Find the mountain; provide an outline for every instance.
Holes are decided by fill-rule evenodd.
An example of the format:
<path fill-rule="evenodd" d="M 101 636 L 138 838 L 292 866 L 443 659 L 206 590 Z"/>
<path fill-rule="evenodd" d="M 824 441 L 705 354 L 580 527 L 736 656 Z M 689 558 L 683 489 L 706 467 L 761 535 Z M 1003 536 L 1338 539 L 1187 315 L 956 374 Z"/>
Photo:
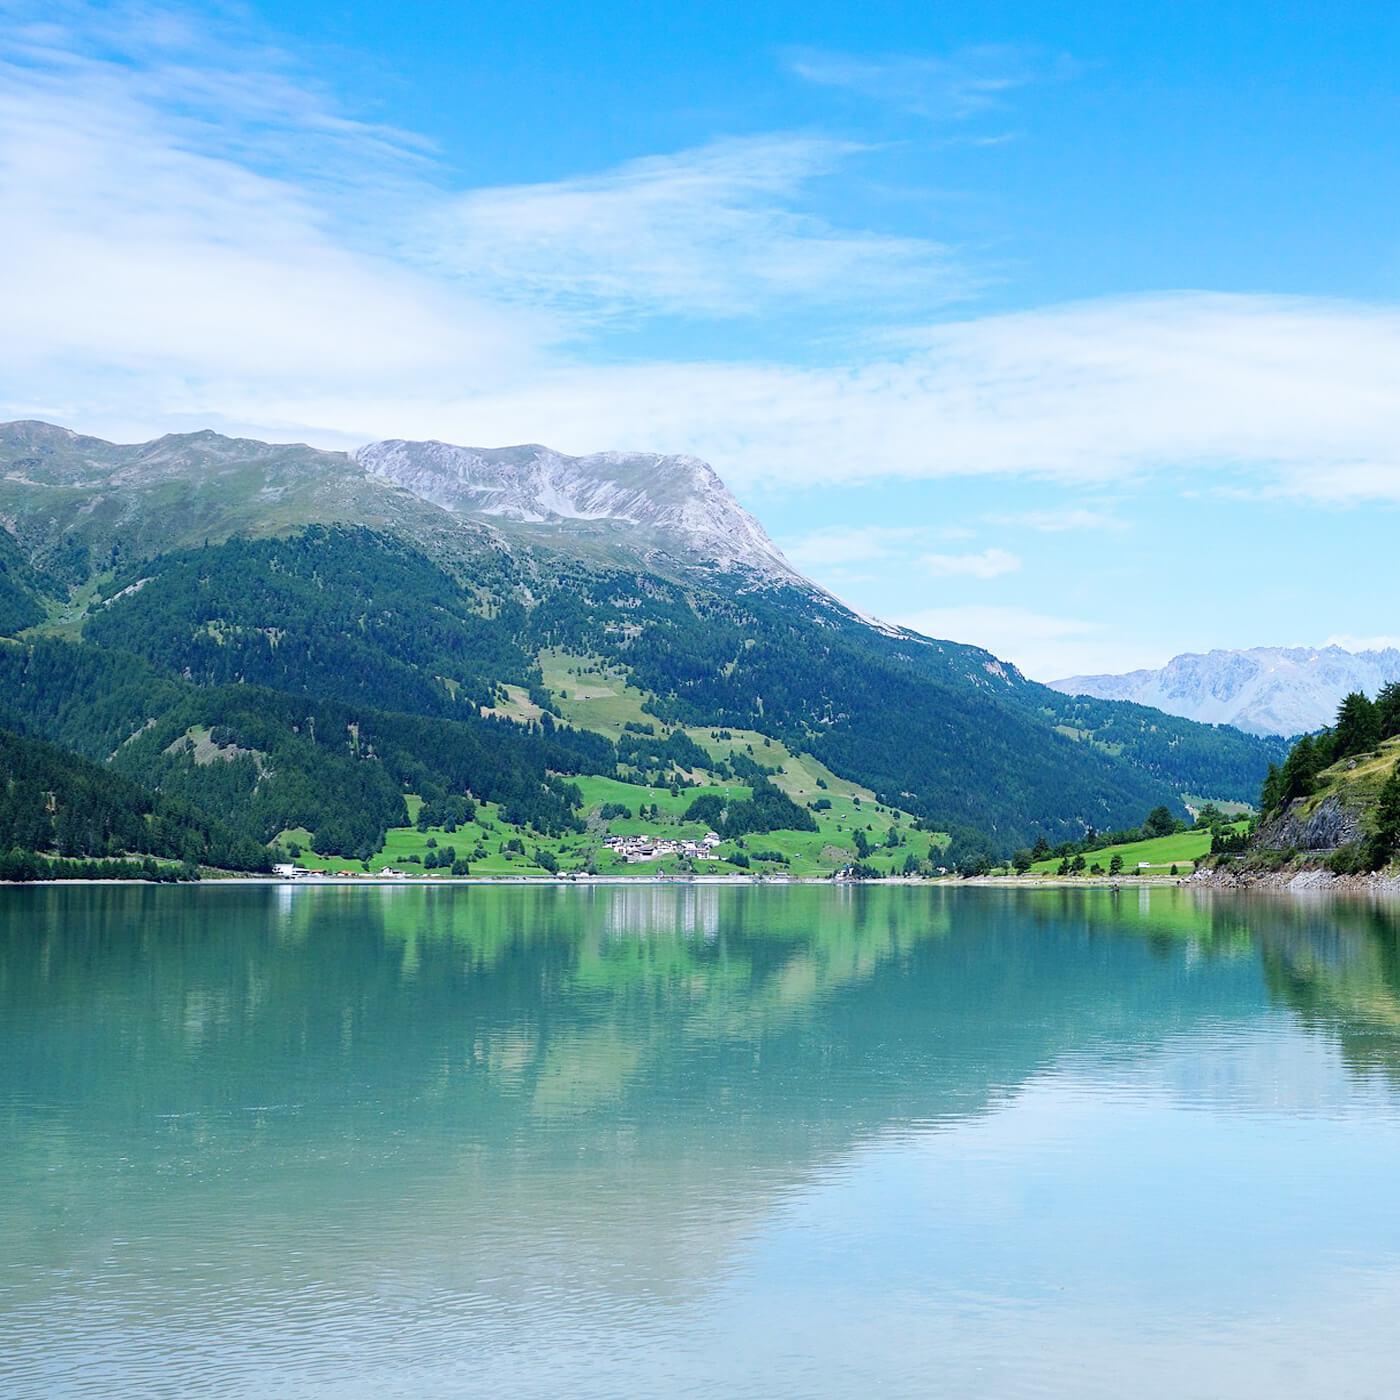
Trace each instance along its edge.
<path fill-rule="evenodd" d="M 458 547 L 469 527 L 419 498 L 365 472 L 350 455 L 297 444 L 271 444 L 204 431 L 169 435 L 144 443 L 122 446 L 39 421 L 0 423 L 0 519 L 20 544 L 27 562 L 66 588 L 131 560 L 240 535 L 275 535 L 321 521 L 353 521 L 404 534 L 447 550 Z"/>
<path fill-rule="evenodd" d="M 466 795 L 492 806 L 477 847 L 598 841 L 613 809 L 679 812 L 690 787 L 776 815 L 791 810 L 766 790 L 775 786 L 818 824 L 807 856 L 837 865 L 892 835 L 885 861 L 930 856 L 898 849 L 912 827 L 999 849 L 1134 824 L 1159 803 L 1183 812 L 1183 797 L 1252 798 L 1280 744 L 1133 705 L 1058 694 L 983 650 L 869 622 L 793 570 L 705 464 L 683 457 L 608 452 L 575 459 L 535 446 L 488 450 L 392 440 L 349 454 L 193 432 L 120 446 L 41 423 L 0 424 L 0 636 L 0 688 L 26 729 L 224 817 L 256 841 L 288 839 L 346 857 L 370 854 L 423 803 L 435 813 Z"/>
<path fill-rule="evenodd" d="M 1120 675 L 1077 676 L 1050 682 L 1051 688 L 1067 694 L 1130 701 L 1201 722 L 1232 725 L 1252 734 L 1285 736 L 1314 731 L 1331 722 L 1344 695 L 1357 690 L 1373 696 L 1385 685 L 1400 678 L 1400 651 L 1392 649 L 1350 652 L 1336 646 L 1321 648 L 1261 648 L 1178 655 L 1159 670 L 1139 670 Z"/>
<path fill-rule="evenodd" d="M 354 454 L 228 437 L 209 431 L 168 435 L 150 442 L 121 446 L 37 421 L 0 424 L 0 517 L 39 562 L 73 582 L 94 565 L 245 535 L 277 534 L 310 523 L 363 523 L 403 534 L 448 557 L 482 544 L 493 549 L 557 545 L 599 563 L 639 565 L 664 572 L 745 570 L 764 580 L 802 581 L 755 519 L 741 508 L 710 466 L 693 457 L 613 452 L 573 458 L 538 446 L 483 449 L 398 440 L 369 444 Z"/>
<path fill-rule="evenodd" d="M 391 440 L 367 445 L 354 455 L 367 472 L 457 514 L 568 530 L 575 540 L 626 541 L 633 550 L 641 530 L 652 553 L 722 570 L 745 567 L 761 577 L 789 582 L 801 579 L 756 521 L 742 509 L 711 467 L 697 458 L 646 453 L 605 452 L 574 458 L 537 445 L 495 449 L 466 448 L 438 442 Z"/>

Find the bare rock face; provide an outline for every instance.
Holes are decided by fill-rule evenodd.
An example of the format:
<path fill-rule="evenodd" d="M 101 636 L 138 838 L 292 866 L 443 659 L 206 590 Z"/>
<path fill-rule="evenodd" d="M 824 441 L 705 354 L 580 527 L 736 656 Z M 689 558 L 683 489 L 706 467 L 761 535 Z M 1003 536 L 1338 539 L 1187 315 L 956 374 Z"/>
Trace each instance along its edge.
<path fill-rule="evenodd" d="M 1256 837 L 1256 846 L 1273 850 L 1329 851 L 1362 839 L 1364 831 L 1359 810 L 1346 806 L 1337 796 L 1328 796 L 1309 813 L 1304 813 L 1305 799 L 1297 799 L 1281 814 L 1261 827 Z"/>
<path fill-rule="evenodd" d="M 679 557 L 727 568 L 743 567 L 763 576 L 789 582 L 799 577 L 758 523 L 737 502 L 710 466 L 693 456 L 608 451 L 575 458 L 538 445 L 483 449 L 430 441 L 387 440 L 360 449 L 355 458 L 363 469 L 453 513 L 563 528 L 610 524 L 644 531 L 663 548 Z"/>

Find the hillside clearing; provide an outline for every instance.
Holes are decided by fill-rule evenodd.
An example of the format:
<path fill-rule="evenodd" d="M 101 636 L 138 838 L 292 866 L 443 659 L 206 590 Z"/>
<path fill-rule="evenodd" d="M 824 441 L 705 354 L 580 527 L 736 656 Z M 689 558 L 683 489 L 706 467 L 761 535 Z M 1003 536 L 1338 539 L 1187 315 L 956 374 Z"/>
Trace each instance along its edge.
<path fill-rule="evenodd" d="M 1101 865 L 1105 871 L 1115 855 L 1122 857 L 1124 873 L 1168 873 L 1174 864 L 1181 868 L 1191 866 L 1210 853 L 1211 833 L 1205 830 L 1190 830 L 1162 837 L 1111 846 L 1083 854 L 1086 866 Z M 1052 857 L 1032 864 L 1029 871 L 1034 874 L 1056 874 L 1061 863 L 1061 857 Z M 1243 824 L 1236 824 L 1235 830 L 1241 829 Z"/>

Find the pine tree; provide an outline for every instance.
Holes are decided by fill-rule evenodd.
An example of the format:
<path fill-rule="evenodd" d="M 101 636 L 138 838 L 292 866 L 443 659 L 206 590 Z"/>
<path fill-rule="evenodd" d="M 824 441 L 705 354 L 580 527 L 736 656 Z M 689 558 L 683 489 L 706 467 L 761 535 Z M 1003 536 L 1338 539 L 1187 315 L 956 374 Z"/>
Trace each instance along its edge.
<path fill-rule="evenodd" d="M 1280 777 L 1280 803 L 1284 804 L 1309 793 L 1317 774 L 1323 766 L 1317 743 L 1311 735 L 1304 735 L 1290 752 L 1283 766 Z"/>
<path fill-rule="evenodd" d="M 1266 814 L 1281 806 L 1284 800 L 1283 778 L 1279 766 L 1271 762 L 1262 786 L 1259 802 L 1260 811 Z"/>
<path fill-rule="evenodd" d="M 1369 843 L 1370 862 L 1373 868 L 1379 868 L 1389 863 L 1400 850 L 1400 771 L 1394 772 L 1381 789 L 1375 815 L 1375 829 Z"/>
<path fill-rule="evenodd" d="M 1381 689 L 1374 704 L 1380 740 L 1400 736 L 1400 682 L 1391 682 Z"/>
<path fill-rule="evenodd" d="M 1380 725 L 1375 706 L 1362 692 L 1354 691 L 1345 696 L 1341 703 L 1333 733 L 1333 761 L 1375 749 L 1380 737 Z"/>

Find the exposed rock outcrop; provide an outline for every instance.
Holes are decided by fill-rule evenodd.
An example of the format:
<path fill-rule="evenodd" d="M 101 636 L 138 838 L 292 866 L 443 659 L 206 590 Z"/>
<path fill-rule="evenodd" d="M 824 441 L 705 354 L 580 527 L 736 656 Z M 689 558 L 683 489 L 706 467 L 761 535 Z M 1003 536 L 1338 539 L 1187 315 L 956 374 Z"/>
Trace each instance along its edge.
<path fill-rule="evenodd" d="M 1360 809 L 1346 804 L 1336 796 L 1328 796 L 1309 811 L 1306 799 L 1294 800 L 1284 812 L 1261 825 L 1253 844 L 1259 849 L 1317 852 L 1329 851 L 1361 839 L 1365 833 Z"/>
<path fill-rule="evenodd" d="M 739 505 L 709 464 L 690 456 L 610 451 L 575 457 L 537 445 L 495 449 L 472 448 L 432 441 L 384 440 L 359 449 L 355 460 L 368 472 L 455 513 L 527 523 L 577 526 L 604 522 L 651 531 L 675 556 L 729 567 L 740 566 L 766 577 L 788 582 L 803 581 L 752 516 Z"/>

